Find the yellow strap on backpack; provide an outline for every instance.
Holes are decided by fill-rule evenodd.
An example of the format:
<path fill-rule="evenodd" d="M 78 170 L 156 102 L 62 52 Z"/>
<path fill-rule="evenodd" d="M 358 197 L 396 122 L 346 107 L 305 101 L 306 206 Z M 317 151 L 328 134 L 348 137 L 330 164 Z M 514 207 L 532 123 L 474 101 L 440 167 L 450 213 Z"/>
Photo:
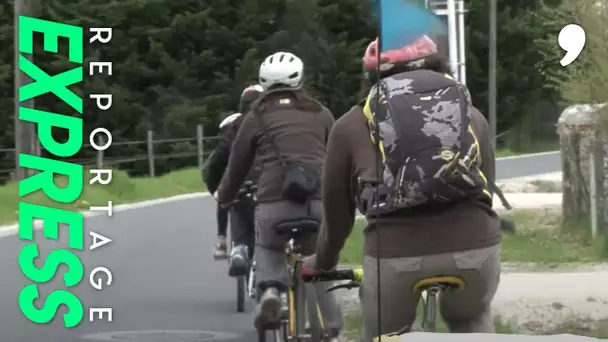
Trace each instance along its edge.
<path fill-rule="evenodd" d="M 370 129 L 370 137 L 372 142 L 375 143 L 375 140 L 373 132 L 374 126 L 374 120 L 372 111 L 370 103 L 372 99 L 371 96 L 372 92 L 370 91 L 364 105 L 363 110 L 364 115 L 368 122 L 368 126 Z M 491 199 L 492 197 L 488 190 L 488 182 L 486 177 L 481 169 L 477 167 L 480 176 L 484 182 L 484 186 L 483 193 Z M 470 125 L 469 124 L 468 131 L 472 136 L 478 152 L 479 153 L 481 152 L 478 140 Z M 378 141 L 378 145 L 382 158 L 383 163 L 387 159 L 384 151 L 384 147 L 382 141 Z M 448 74 L 444 74 L 445 77 L 449 79 L 454 80 L 454 78 Z M 378 102 L 386 99 L 384 95 L 382 94 Z"/>
<path fill-rule="evenodd" d="M 367 99 L 363 108 L 363 112 L 368 122 L 368 126 L 370 129 L 370 135 L 372 143 L 376 143 L 375 140 L 373 132 L 374 132 L 374 123 L 373 114 L 371 111 L 370 100 L 371 102 L 371 90 L 368 95 Z M 384 162 L 386 158 L 384 151 L 384 147 L 381 140 L 380 140 L 377 145 L 378 145 L 382 158 L 383 163 Z M 384 97 L 384 96 L 383 94 L 380 99 L 381 101 Z"/>

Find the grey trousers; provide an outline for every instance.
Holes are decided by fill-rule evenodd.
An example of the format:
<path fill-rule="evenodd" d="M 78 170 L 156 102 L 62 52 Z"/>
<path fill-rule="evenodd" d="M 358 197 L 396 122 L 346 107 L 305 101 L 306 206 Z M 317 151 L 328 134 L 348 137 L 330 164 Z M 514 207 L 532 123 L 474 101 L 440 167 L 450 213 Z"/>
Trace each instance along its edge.
<path fill-rule="evenodd" d="M 416 332 L 412 333 L 408 333 L 393 337 L 389 339 L 384 337 L 385 342 L 489 342 L 487 341 L 496 342 L 585 342 L 606 341 L 598 338 L 566 334 L 542 336 L 534 335 L 510 334 L 489 334 L 485 333 L 461 334 L 449 334 L 433 333 Z"/>
<path fill-rule="evenodd" d="M 259 203 L 256 209 L 256 251 L 255 255 L 256 267 L 256 285 L 261 289 L 271 286 L 287 286 L 291 284 L 291 279 L 288 272 L 284 250 L 286 242 L 286 237 L 277 235 L 273 228 L 279 222 L 291 219 L 308 217 L 322 221 L 322 201 L 312 201 L 307 205 L 299 205 L 286 201 L 270 203 Z M 325 327 L 337 332 L 341 330 L 344 324 L 342 312 L 333 293 L 325 292 L 333 284 L 327 283 L 316 283 L 315 287 L 320 309 L 324 319 Z M 312 255 L 315 251 L 317 238 L 316 234 L 305 241 L 300 241 L 301 251 L 306 255 Z"/>
<path fill-rule="evenodd" d="M 439 299 L 440 312 L 451 333 L 495 333 L 490 305 L 498 287 L 500 275 L 500 244 L 491 247 L 460 252 L 426 256 L 388 259 L 380 259 L 380 306 L 381 314 L 380 331 L 383 335 L 399 331 L 405 327 L 411 326 L 416 317 L 416 310 L 420 297 L 412 291 L 414 284 L 422 278 L 433 276 L 459 276 L 465 280 L 466 288 L 462 291 L 458 291 L 442 293 Z M 364 279 L 360 293 L 364 325 L 364 342 L 369 342 L 378 335 L 378 274 L 377 259 L 367 256 L 364 259 Z"/>

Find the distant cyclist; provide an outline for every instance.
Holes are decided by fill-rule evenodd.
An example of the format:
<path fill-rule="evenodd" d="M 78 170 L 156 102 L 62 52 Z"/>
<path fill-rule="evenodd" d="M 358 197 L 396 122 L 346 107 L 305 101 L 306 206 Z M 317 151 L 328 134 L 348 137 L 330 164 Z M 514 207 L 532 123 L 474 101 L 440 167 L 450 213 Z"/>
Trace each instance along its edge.
<path fill-rule="evenodd" d="M 231 252 L 231 257 L 229 265 L 229 275 L 234 276 L 244 275 L 248 269 L 247 265 L 248 259 L 253 252 L 255 239 L 254 234 L 254 222 L 253 218 L 255 208 L 253 203 L 245 201 L 236 203 L 230 210 L 218 206 L 218 242 L 214 247 L 213 255 L 217 259 L 227 257 L 226 229 L 227 213 L 229 211 L 231 234 L 232 240 L 235 245 Z M 253 102 L 259 97 L 263 90 L 261 86 L 256 84 L 245 88 L 241 94 L 238 112 L 228 116 L 220 123 L 221 139 L 213 153 L 205 164 L 204 171 L 208 189 L 211 193 L 215 193 L 226 170 L 233 142 L 241 125 Z M 254 166 L 247 174 L 247 179 L 256 182 L 260 170 Z"/>
<path fill-rule="evenodd" d="M 280 299 L 280 292 L 285 290 L 290 281 L 284 254 L 285 237 L 278 235 L 274 229 L 278 223 L 291 219 L 304 218 L 322 219 L 322 208 L 320 188 L 320 181 L 325 155 L 327 138 L 334 121 L 332 113 L 302 89 L 303 63 L 298 57 L 290 53 L 278 52 L 266 58 L 259 69 L 259 81 L 266 91 L 256 102 L 250 114 L 245 118 L 235 141 L 227 172 L 218 190 L 217 199 L 222 204 L 233 199 L 255 158 L 263 164 L 257 191 L 258 207 L 256 213 L 257 232 L 256 251 L 256 279 L 258 288 L 262 293 L 254 322 L 258 330 L 268 323 L 278 322 L 283 304 Z M 317 292 L 327 328 L 336 336 L 343 326 L 343 318 L 335 298 L 325 291 L 327 285 L 319 284 Z M 302 241 L 301 246 L 304 253 L 311 255 L 314 251 L 317 233 L 313 233 L 308 241 Z"/>
<path fill-rule="evenodd" d="M 324 223 L 319 238 L 316 257 L 309 258 L 302 273 L 311 275 L 335 268 L 338 263 L 340 251 L 352 230 L 357 207 L 369 221 L 364 234 L 364 281 L 361 288 L 361 301 L 364 319 L 364 341 L 369 342 L 378 334 L 378 290 L 381 294 L 381 333 L 386 334 L 409 327 L 414 321 L 419 297 L 411 291 L 414 283 L 427 276 L 450 275 L 463 277 L 467 285 L 465 291 L 442 293 L 440 300 L 441 313 L 451 332 L 495 332 L 490 306 L 499 282 L 501 239 L 499 218 L 492 208 L 492 198 L 487 185 L 495 181 L 495 161 L 489 137 L 488 123 L 480 112 L 473 107 L 467 88 L 453 79 L 445 59 L 438 55 L 436 44 L 429 38 L 424 36 L 411 44 L 379 54 L 377 39 L 367 47 L 363 59 L 364 74 L 373 85 L 381 81 L 380 98 L 374 86 L 367 98 L 355 106 L 337 121 L 330 135 L 323 177 Z M 381 288 L 377 287 L 377 258 L 380 258 Z M 376 172 L 377 164 L 381 167 L 381 175 Z"/>

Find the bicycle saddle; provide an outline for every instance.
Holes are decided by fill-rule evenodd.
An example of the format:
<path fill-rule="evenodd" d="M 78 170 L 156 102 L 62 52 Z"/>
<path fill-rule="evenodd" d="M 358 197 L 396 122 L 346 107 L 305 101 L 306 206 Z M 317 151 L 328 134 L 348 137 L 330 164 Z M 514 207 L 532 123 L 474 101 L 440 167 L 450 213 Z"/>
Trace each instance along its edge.
<path fill-rule="evenodd" d="M 423 292 L 431 288 L 435 287 L 439 287 L 444 290 L 462 290 L 467 286 L 462 278 L 454 276 L 434 276 L 420 279 L 414 284 L 413 288 L 413 292 Z"/>

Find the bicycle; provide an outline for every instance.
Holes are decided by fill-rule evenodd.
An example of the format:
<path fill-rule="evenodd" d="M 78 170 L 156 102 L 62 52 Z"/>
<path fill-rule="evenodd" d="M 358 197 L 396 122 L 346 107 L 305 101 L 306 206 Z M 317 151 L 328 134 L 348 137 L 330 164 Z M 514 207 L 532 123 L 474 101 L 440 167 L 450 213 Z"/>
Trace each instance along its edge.
<path fill-rule="evenodd" d="M 424 307 L 421 331 L 426 332 L 436 332 L 437 300 L 442 293 L 448 291 L 460 291 L 466 288 L 465 280 L 460 277 L 456 276 L 433 276 L 420 279 L 412 286 L 412 291 L 421 295 Z M 347 289 L 351 289 L 359 287 L 363 279 L 363 270 L 360 266 L 359 268 L 335 270 L 330 272 L 322 273 L 316 276 L 302 276 L 303 282 L 330 281 L 349 281 L 348 283 L 340 284 L 329 288 L 328 291 L 334 291 L 342 288 Z M 396 332 L 381 336 L 386 337 L 400 335 L 407 332 L 412 331 L 412 327 L 407 326 Z M 423 292 L 427 296 L 422 296 Z"/>
<path fill-rule="evenodd" d="M 255 273 L 255 262 L 249 250 L 247 250 L 248 258 L 248 270 L 245 275 L 235 277 L 237 284 L 237 312 L 245 312 L 245 306 L 246 298 L 255 301 L 258 293 L 255 290 L 255 281 L 254 277 Z M 244 201 L 255 203 L 256 199 L 255 195 L 257 191 L 257 186 L 251 181 L 246 181 L 237 194 L 237 199 L 229 203 L 228 207 L 235 205 Z M 231 249 L 234 248 L 234 240 L 231 244 Z"/>
<path fill-rule="evenodd" d="M 281 299 L 287 304 L 286 311 L 281 312 L 280 321 L 266 326 L 258 332 L 258 342 L 266 342 L 266 334 L 270 331 L 275 342 L 309 341 L 316 342 L 325 341 L 328 337 L 325 331 L 322 315 L 319 308 L 313 284 L 305 284 L 299 275 L 303 256 L 300 252 L 299 241 L 305 239 L 318 231 L 320 223 L 315 219 L 300 218 L 281 222 L 274 229 L 280 235 L 287 236 L 289 240 L 285 243 L 285 251 L 288 268 L 292 281 L 286 293 L 281 293 Z M 306 323 L 310 324 L 307 330 Z"/>

